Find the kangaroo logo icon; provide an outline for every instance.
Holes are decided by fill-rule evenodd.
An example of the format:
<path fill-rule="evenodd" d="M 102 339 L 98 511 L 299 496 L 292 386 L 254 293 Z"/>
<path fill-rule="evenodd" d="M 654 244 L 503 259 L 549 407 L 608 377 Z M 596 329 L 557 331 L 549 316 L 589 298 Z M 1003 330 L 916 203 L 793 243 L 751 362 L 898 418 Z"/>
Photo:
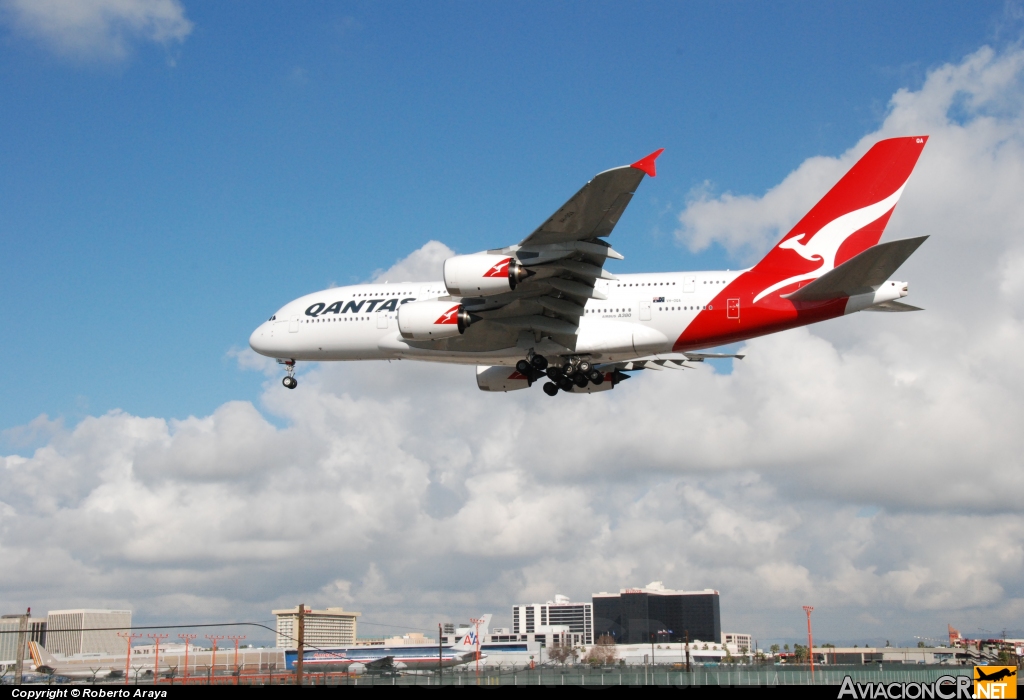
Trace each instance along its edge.
<path fill-rule="evenodd" d="M 512 258 L 506 258 L 506 259 L 498 263 L 489 269 L 483 276 L 484 278 L 497 277 L 503 277 L 508 275 L 508 268 Z"/>
<path fill-rule="evenodd" d="M 457 313 L 458 313 L 459 308 L 458 304 L 439 317 L 434 323 L 435 325 L 454 324 L 458 323 Z"/>
<path fill-rule="evenodd" d="M 835 259 L 841 245 L 852 234 L 877 220 L 891 210 L 897 203 L 905 187 L 905 183 L 892 194 L 878 202 L 840 216 L 822 227 L 805 242 L 807 234 L 801 233 L 786 239 L 778 244 L 778 248 L 791 250 L 808 261 L 822 263 L 819 267 L 813 271 L 785 279 L 770 286 L 758 294 L 754 299 L 754 303 L 773 292 L 800 281 L 815 279 L 835 268 Z"/>

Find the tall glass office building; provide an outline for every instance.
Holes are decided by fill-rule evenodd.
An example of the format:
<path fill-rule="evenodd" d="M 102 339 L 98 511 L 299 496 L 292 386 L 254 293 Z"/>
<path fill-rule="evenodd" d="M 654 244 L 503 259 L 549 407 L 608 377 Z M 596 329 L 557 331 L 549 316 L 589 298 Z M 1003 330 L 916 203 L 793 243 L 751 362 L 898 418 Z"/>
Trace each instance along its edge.
<path fill-rule="evenodd" d="M 633 644 L 652 642 L 678 642 L 687 640 L 719 643 L 722 639 L 718 591 L 711 589 L 700 591 L 679 591 L 666 589 L 659 580 L 642 589 L 623 589 L 616 593 L 598 593 L 593 595 L 594 635 L 595 639 L 608 634 L 619 644 Z"/>

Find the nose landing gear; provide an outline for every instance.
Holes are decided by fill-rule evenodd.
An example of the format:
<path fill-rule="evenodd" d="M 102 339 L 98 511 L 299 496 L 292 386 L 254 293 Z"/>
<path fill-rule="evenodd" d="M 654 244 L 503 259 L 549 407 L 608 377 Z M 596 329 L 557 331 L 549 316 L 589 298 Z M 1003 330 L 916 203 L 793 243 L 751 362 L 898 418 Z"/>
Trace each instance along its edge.
<path fill-rule="evenodd" d="M 282 384 L 289 389 L 293 389 L 297 387 L 297 381 L 294 376 L 295 370 L 295 360 L 291 359 L 278 359 L 277 362 L 283 366 L 284 366 L 287 376 L 282 379 Z"/>

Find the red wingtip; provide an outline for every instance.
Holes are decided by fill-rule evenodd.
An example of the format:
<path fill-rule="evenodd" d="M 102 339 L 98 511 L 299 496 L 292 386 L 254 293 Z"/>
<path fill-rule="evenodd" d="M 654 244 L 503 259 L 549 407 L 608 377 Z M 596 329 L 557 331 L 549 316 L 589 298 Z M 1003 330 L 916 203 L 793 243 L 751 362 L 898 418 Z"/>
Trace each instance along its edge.
<path fill-rule="evenodd" d="M 651 177 L 655 177 L 656 173 L 655 162 L 658 157 L 663 153 L 664 149 L 663 148 L 655 151 L 647 156 L 632 164 L 630 167 L 640 170 Z"/>

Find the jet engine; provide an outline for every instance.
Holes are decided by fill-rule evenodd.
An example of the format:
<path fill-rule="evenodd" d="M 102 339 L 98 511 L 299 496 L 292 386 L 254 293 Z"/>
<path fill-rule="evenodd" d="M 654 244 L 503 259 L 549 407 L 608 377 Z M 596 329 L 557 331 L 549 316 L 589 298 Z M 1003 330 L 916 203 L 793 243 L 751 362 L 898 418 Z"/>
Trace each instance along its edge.
<path fill-rule="evenodd" d="M 528 388 L 532 383 L 531 379 L 518 371 L 515 367 L 505 366 L 477 366 L 477 382 L 479 390 L 493 392 L 505 392 Z"/>
<path fill-rule="evenodd" d="M 398 326 L 401 334 L 404 338 L 412 340 L 433 340 L 457 336 L 463 333 L 473 323 L 473 318 L 461 304 L 448 301 L 426 300 L 400 305 L 397 316 Z"/>
<path fill-rule="evenodd" d="M 449 293 L 456 296 L 484 296 L 500 294 L 514 290 L 518 284 L 534 273 L 523 266 L 514 258 L 509 256 L 480 253 L 469 255 L 457 256 L 446 259 L 444 263 L 444 282 Z"/>

